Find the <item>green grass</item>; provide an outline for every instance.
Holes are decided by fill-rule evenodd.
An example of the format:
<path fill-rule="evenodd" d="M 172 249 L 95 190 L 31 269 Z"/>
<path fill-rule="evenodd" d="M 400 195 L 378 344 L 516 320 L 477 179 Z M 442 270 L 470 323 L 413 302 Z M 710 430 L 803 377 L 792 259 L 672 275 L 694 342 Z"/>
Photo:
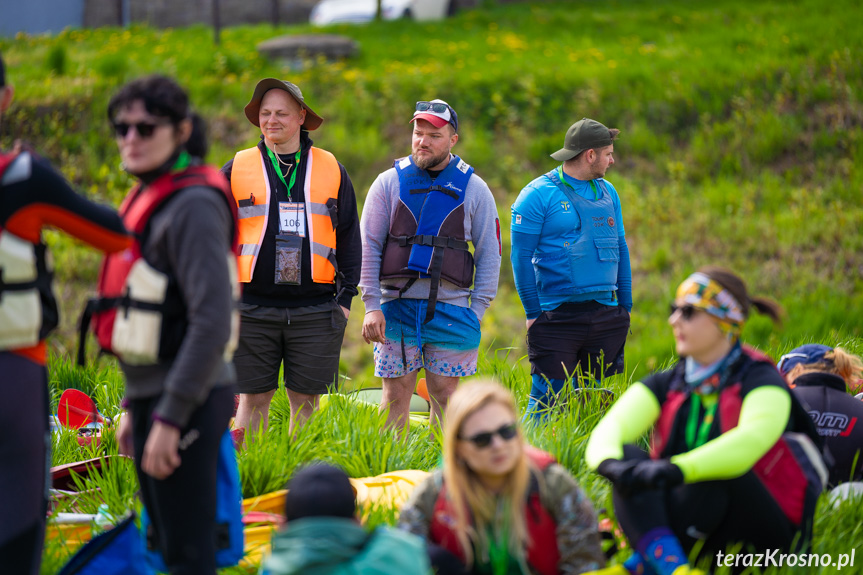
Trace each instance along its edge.
<path fill-rule="evenodd" d="M 172 74 L 190 89 L 193 103 L 211 123 L 212 163 L 221 164 L 258 137 L 241 113 L 256 80 L 268 76 L 287 77 L 301 85 L 309 103 L 328 120 L 314 136 L 318 144 L 334 152 L 350 172 L 361 204 L 374 177 L 409 150 L 409 118 L 414 100 L 441 96 L 460 110 L 462 129 L 456 149 L 490 185 L 499 205 L 505 253 L 499 293 L 483 324 L 483 346 L 514 347 L 510 361 L 524 355 L 524 320 L 508 263 L 509 207 L 524 184 L 554 166 L 547 154 L 558 148 L 567 125 L 585 115 L 623 129 L 616 147 L 617 163 L 607 175 L 619 190 L 632 259 L 635 308 L 628 355 L 639 377 L 670 354 L 671 344 L 662 314 L 677 282 L 702 264 L 724 264 L 742 273 L 755 294 L 777 298 L 789 311 L 785 328 L 774 331 L 757 321 L 746 335 L 757 346 L 774 347 L 806 337 L 831 342 L 834 328 L 853 336 L 863 336 L 863 212 L 858 197 L 863 184 L 863 73 L 854 56 L 863 48 L 857 3 L 841 0 L 826 6 L 814 0 L 753 4 L 732 0 L 704 4 L 673 0 L 655 2 L 618 0 L 596 4 L 561 2 L 510 4 L 464 12 L 443 23 L 387 22 L 325 30 L 353 37 L 361 47 L 358 57 L 344 62 L 308 62 L 300 70 L 261 58 L 255 43 L 276 35 L 314 31 L 308 27 L 243 26 L 225 29 L 218 48 L 208 27 L 162 30 L 148 28 L 69 30 L 54 36 L 21 36 L 0 41 L 18 97 L 0 132 L 0 146 L 9 147 L 13 135 L 30 139 L 88 196 L 117 205 L 132 181 L 124 174 L 104 115 L 108 97 L 126 80 L 151 71 Z M 56 257 L 64 323 L 52 344 L 60 354 L 74 349 L 75 319 L 95 281 L 99 257 L 58 233 L 47 235 Z M 343 372 L 349 387 L 372 383 L 371 350 L 358 335 L 364 308 L 357 297 L 343 352 Z"/>
<path fill-rule="evenodd" d="M 297 469 L 312 461 L 326 461 L 342 467 L 351 477 L 366 477 L 402 469 L 433 470 L 440 461 L 440 444 L 426 431 L 412 431 L 406 441 L 398 440 L 391 431 L 382 429 L 385 418 L 373 408 L 365 408 L 340 397 L 333 399 L 291 438 L 288 432 L 289 414 L 282 404 L 287 402 L 284 393 L 275 396 L 270 425 L 264 438 L 238 454 L 244 498 L 281 489 Z M 564 394 L 566 408 L 556 409 L 543 425 L 527 425 L 525 432 L 530 443 L 553 454 L 576 478 L 602 515 L 613 517 L 609 485 L 605 480 L 586 468 L 584 458 L 587 438 L 604 411 L 598 396 L 592 395 L 582 402 Z M 137 482 L 131 461 L 124 460 L 85 480 L 78 478 L 76 487 L 85 494 L 60 506 L 58 511 L 75 510 L 94 514 L 104 502 L 112 514 L 119 515 L 126 509 L 141 506 L 136 498 Z M 862 498 L 851 499 L 834 508 L 824 495 L 818 505 L 812 553 L 831 555 L 834 559 L 863 544 L 863 524 L 860 519 Z M 52 358 L 50 376 L 52 397 L 57 397 L 65 388 L 102 380 L 108 390 L 107 399 L 123 388 L 122 377 L 115 372 L 97 368 L 75 371 L 64 359 Z M 526 406 L 530 380 L 526 371 L 512 368 L 505 349 L 488 349 L 481 356 L 480 375 L 493 377 L 513 392 L 520 410 Z M 116 441 L 109 429 L 99 447 L 80 447 L 71 431 L 56 435 L 52 457 L 54 465 L 117 453 Z M 42 574 L 53 574 L 76 549 L 54 540 L 46 545 Z M 398 511 L 386 505 L 375 505 L 365 511 L 364 518 L 369 529 L 384 524 L 395 524 Z M 619 396 L 633 381 L 631 365 L 625 373 L 606 380 L 601 384 Z M 750 570 L 754 574 L 835 573 L 831 568 L 819 570 L 786 567 L 782 569 Z M 859 354 L 863 350 L 863 338 L 842 338 L 843 345 Z M 118 407 L 98 402 L 101 411 L 114 412 Z M 624 549 L 614 559 L 621 562 L 630 553 Z M 775 356 L 785 352 L 787 348 L 770 349 Z M 667 367 L 671 360 L 670 355 L 657 368 Z M 238 568 L 223 573 L 244 573 Z"/>

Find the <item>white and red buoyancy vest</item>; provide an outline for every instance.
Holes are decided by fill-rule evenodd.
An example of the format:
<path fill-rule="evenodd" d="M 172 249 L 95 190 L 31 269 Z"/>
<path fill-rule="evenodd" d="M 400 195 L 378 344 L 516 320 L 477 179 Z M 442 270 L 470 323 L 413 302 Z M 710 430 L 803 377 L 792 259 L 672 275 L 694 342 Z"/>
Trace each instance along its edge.
<path fill-rule="evenodd" d="M 92 316 L 93 330 L 103 351 L 114 354 L 125 363 L 132 365 L 151 365 L 176 356 L 187 328 L 186 307 L 175 278 L 151 266 L 143 256 L 142 249 L 149 223 L 153 215 L 181 190 L 192 187 L 207 187 L 223 196 L 232 215 L 233 231 L 231 252 L 225 255 L 231 272 L 234 302 L 240 297 L 236 263 L 238 234 L 236 205 L 226 179 L 218 170 L 208 166 L 194 166 L 181 171 L 165 174 L 144 189 L 139 183 L 125 198 L 119 210 L 125 226 L 135 237 L 132 247 L 122 252 L 106 256 L 101 269 L 98 284 L 98 298 L 90 300 L 82 317 L 78 361 L 83 365 L 85 337 Z M 232 313 L 231 337 L 225 351 L 225 357 L 229 360 L 236 346 L 239 324 L 239 316 L 236 307 Z"/>
<path fill-rule="evenodd" d="M 34 243 L 24 239 L 0 227 L 0 350 L 12 350 L 35 346 L 57 326 L 59 317 L 57 303 L 52 287 L 52 276 L 51 261 L 44 242 Z M 0 183 L 9 167 L 19 154 L 0 154 Z"/>

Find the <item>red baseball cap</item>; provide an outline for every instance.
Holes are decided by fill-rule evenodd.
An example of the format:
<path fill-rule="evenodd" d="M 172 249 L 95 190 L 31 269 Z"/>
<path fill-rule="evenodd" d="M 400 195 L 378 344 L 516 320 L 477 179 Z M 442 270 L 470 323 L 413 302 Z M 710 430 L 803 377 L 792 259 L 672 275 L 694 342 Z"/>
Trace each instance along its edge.
<path fill-rule="evenodd" d="M 417 119 L 423 119 L 429 122 L 438 129 L 447 124 L 452 125 L 455 131 L 458 132 L 458 117 L 454 109 L 444 101 L 439 99 L 428 101 L 421 101 L 417 102 L 414 114 L 411 120 L 412 123 Z"/>

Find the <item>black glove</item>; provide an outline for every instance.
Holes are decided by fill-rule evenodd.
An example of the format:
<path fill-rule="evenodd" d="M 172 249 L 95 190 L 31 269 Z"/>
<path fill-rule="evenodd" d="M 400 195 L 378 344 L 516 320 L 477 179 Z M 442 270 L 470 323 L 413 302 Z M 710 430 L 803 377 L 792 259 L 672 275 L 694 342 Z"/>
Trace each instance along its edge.
<path fill-rule="evenodd" d="M 651 459 L 638 461 L 631 474 L 631 483 L 630 487 L 632 491 L 640 491 L 654 489 L 663 489 L 673 487 L 682 484 L 684 480 L 683 474 L 679 467 L 666 459 L 655 460 Z"/>
<path fill-rule="evenodd" d="M 614 486 L 618 490 L 625 495 L 629 493 L 632 483 L 634 470 L 640 460 L 619 460 L 610 458 L 601 462 L 597 469 L 597 472 L 608 479 Z"/>

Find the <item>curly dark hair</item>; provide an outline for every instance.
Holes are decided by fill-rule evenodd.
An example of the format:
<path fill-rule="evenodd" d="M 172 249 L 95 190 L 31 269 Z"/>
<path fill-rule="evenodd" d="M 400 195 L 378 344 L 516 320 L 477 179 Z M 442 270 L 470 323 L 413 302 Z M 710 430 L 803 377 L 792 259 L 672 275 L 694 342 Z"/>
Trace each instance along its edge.
<path fill-rule="evenodd" d="M 172 79 L 161 75 L 152 75 L 137 79 L 123 86 L 111 99 L 108 106 L 107 117 L 112 122 L 118 110 L 136 101 L 141 101 L 147 112 L 155 116 L 168 118 L 175 127 L 188 118 L 192 123 L 192 131 L 189 139 L 185 144 L 186 150 L 194 157 L 204 159 L 209 148 L 206 136 L 206 125 L 203 118 L 190 110 L 189 98 L 185 90 Z"/>
<path fill-rule="evenodd" d="M 187 93 L 173 79 L 159 75 L 151 75 L 134 80 L 123 86 L 110 100 L 107 111 L 109 121 L 114 119 L 115 115 L 119 109 L 128 106 L 135 101 L 142 101 L 147 112 L 155 116 L 167 118 L 175 125 L 189 117 L 189 99 Z"/>

